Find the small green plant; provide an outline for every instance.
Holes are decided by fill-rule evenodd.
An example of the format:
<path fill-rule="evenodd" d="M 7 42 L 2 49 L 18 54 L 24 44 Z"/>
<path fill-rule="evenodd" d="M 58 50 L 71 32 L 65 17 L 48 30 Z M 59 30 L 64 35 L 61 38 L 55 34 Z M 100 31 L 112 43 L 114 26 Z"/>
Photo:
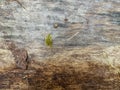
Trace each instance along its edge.
<path fill-rule="evenodd" d="M 53 45 L 53 40 L 51 34 L 48 34 L 45 39 L 45 43 L 47 46 L 52 47 Z"/>

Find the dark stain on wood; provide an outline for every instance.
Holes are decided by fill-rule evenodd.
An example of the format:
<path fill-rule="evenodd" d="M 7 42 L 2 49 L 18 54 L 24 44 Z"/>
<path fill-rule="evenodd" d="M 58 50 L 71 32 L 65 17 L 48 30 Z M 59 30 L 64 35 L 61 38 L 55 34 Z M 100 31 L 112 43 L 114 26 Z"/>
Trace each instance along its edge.
<path fill-rule="evenodd" d="M 12 41 L 8 41 L 6 42 L 8 46 L 9 51 L 10 49 L 15 58 L 16 64 L 17 67 L 23 69 L 28 69 L 29 59 L 27 50 L 26 50 L 23 48 L 19 48 L 14 44 L 16 43 Z"/>
<path fill-rule="evenodd" d="M 0 89 L 4 89 L 21 90 L 119 90 L 120 84 L 120 77 L 116 74 L 110 73 L 108 68 L 110 67 L 108 66 L 100 65 L 93 63 L 89 63 L 89 70 L 81 70 L 80 66 L 78 69 L 80 70 L 76 71 L 76 70 L 77 69 L 72 66 L 66 64 L 61 66 L 54 65 L 51 63 L 48 62 L 43 64 L 42 63 L 40 64 L 41 68 L 37 69 L 26 70 L 20 69 L 15 69 L 4 73 L 0 73 Z M 109 72 L 106 76 L 103 72 L 103 76 L 99 76 L 99 74 L 97 74 L 98 70 L 100 71 L 104 70 L 102 69 L 105 69 L 105 72 Z"/>

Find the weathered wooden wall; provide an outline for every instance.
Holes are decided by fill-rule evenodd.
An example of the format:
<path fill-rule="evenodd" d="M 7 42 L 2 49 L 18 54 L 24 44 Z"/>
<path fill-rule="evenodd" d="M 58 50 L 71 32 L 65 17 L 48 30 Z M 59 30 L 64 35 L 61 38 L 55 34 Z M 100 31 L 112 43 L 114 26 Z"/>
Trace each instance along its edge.
<path fill-rule="evenodd" d="M 81 90 L 120 90 L 120 67 L 119 69 L 120 61 L 120 56 L 119 58 L 120 50 L 120 0 L 19 0 L 21 4 L 20 4 L 14 0 L 0 0 L 0 73 L 0 89 L 25 90 Z M 53 48 L 46 47 L 44 40 L 45 36 L 51 32 L 53 39 Z M 55 28 L 55 24 L 59 25 Z"/>

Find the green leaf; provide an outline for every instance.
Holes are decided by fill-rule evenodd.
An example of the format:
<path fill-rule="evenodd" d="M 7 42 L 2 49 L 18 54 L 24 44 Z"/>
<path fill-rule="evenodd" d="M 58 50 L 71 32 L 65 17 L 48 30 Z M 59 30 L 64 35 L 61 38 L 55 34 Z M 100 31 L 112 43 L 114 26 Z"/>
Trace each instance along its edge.
<path fill-rule="evenodd" d="M 53 40 L 51 34 L 48 34 L 45 39 L 45 43 L 47 46 L 52 47 L 53 45 Z"/>

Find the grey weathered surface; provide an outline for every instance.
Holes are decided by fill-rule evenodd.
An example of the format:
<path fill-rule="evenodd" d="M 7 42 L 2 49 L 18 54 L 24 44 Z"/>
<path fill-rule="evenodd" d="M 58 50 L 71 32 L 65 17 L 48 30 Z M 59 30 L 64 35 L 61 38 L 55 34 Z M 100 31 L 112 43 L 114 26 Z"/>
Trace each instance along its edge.
<path fill-rule="evenodd" d="M 59 47 L 63 46 L 67 47 L 71 46 L 72 47 L 81 46 L 85 46 L 93 44 L 93 45 L 97 44 L 110 45 L 119 44 L 120 42 L 120 7 L 119 5 L 120 1 L 118 0 L 111 0 L 107 1 L 103 0 L 73 0 L 75 1 L 69 0 L 60 0 L 62 1 L 54 0 L 24 0 L 20 0 L 20 1 L 25 8 L 25 9 L 20 6 L 16 1 L 7 2 L 5 1 L 1 1 L 0 8 L 0 36 L 6 39 L 11 39 L 18 42 L 18 46 L 19 45 L 28 49 L 30 53 L 35 53 L 34 50 L 41 48 L 39 47 L 44 47 L 44 39 L 47 34 L 50 33 L 52 34 L 54 43 L 54 47 Z M 55 28 L 53 27 L 54 23 L 58 23 L 59 27 Z M 67 18 L 68 22 L 65 23 L 63 19 Z M 38 55 L 39 57 L 43 57 L 42 55 Z M 73 35 L 76 34 L 76 36 Z"/>

